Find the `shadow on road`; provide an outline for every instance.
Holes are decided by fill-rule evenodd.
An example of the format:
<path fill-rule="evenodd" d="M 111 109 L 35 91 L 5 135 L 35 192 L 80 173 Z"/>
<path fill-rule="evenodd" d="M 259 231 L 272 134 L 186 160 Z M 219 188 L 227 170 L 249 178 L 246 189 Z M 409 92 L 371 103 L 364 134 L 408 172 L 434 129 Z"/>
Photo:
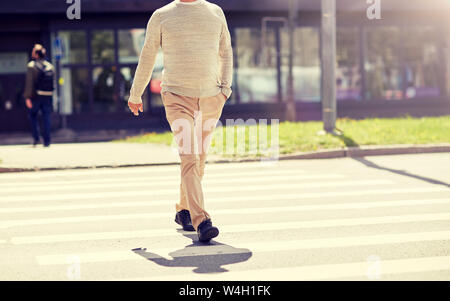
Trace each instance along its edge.
<path fill-rule="evenodd" d="M 193 243 L 179 250 L 169 253 L 169 255 L 174 259 L 167 259 L 159 255 L 146 250 L 147 249 L 133 249 L 133 252 L 159 265 L 167 267 L 196 267 L 192 272 L 199 273 L 214 273 L 227 272 L 228 270 L 222 267 L 226 265 L 242 262 L 247 260 L 252 256 L 252 252 L 248 249 L 231 247 L 232 246 L 216 242 L 213 240 L 209 243 L 202 243 L 197 240 L 197 234 L 188 234 L 183 232 L 185 231 L 177 230 L 186 237 L 192 239 Z"/>
<path fill-rule="evenodd" d="M 387 171 L 401 175 L 410 177 L 430 183 L 438 185 L 442 185 L 448 188 L 450 187 L 449 183 L 444 182 L 430 178 L 425 177 L 418 175 L 412 174 L 404 170 L 399 170 L 380 166 L 368 160 L 364 157 L 349 157 L 369 167 Z M 340 129 L 338 134 L 334 133 L 333 135 L 339 139 L 344 143 L 346 147 L 354 147 L 359 148 L 359 144 L 351 138 L 345 135 L 343 131 Z"/>
<path fill-rule="evenodd" d="M 432 184 L 441 185 L 446 186 L 444 187 L 450 188 L 450 184 L 448 183 L 437 180 L 430 178 L 425 177 L 418 175 L 412 174 L 404 170 L 399 170 L 380 166 L 370 161 L 363 157 L 350 157 L 353 159 L 369 167 L 387 171 L 401 175 L 410 177 L 427 182 Z"/>

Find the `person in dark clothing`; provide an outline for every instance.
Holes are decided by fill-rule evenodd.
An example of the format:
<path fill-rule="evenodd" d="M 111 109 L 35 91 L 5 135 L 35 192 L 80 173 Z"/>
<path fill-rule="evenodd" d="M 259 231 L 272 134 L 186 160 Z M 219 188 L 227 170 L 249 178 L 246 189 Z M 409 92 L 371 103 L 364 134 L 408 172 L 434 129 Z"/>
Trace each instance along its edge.
<path fill-rule="evenodd" d="M 53 65 L 49 62 L 45 60 L 46 50 L 42 45 L 36 44 L 32 51 L 32 61 L 29 62 L 27 67 L 26 82 L 24 94 L 33 137 L 33 145 L 35 146 L 39 143 L 40 139 L 38 121 L 38 114 L 41 110 L 43 121 L 43 130 L 42 134 L 44 147 L 49 147 L 51 140 L 50 134 L 51 124 L 51 114 L 53 110 L 54 71 Z"/>

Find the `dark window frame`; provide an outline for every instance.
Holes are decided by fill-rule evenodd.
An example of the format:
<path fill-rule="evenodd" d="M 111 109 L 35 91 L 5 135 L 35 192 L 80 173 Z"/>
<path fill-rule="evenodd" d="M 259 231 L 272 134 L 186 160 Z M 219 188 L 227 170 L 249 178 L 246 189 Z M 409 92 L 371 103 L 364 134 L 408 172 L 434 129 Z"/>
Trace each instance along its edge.
<path fill-rule="evenodd" d="M 60 69 L 66 68 L 70 69 L 75 68 L 86 68 L 88 71 L 88 80 L 87 84 L 88 94 L 89 112 L 72 112 L 73 115 L 90 113 L 88 114 L 103 114 L 102 112 L 93 112 L 94 102 L 94 94 L 93 71 L 95 68 L 102 67 L 115 67 L 114 76 L 114 92 L 119 98 L 119 87 L 117 81 L 120 75 L 119 73 L 121 68 L 128 67 L 133 68 L 137 67 L 138 63 L 120 63 L 119 56 L 119 50 L 118 31 L 123 30 L 139 28 L 145 29 L 146 28 L 133 26 L 131 27 L 122 27 L 118 28 L 114 27 L 98 27 L 76 28 L 66 28 L 62 27 L 51 31 L 57 38 L 60 31 L 81 31 L 86 32 L 85 36 L 87 48 L 86 50 L 87 54 L 87 62 L 83 63 L 60 63 Z M 103 30 L 113 31 L 114 61 L 110 63 L 92 63 L 92 31 L 101 31 Z M 142 100 L 150 105 L 148 112 L 151 113 L 152 111 L 151 93 L 147 93 L 147 98 Z M 115 113 L 119 113 L 116 108 L 113 112 L 107 114 Z M 117 101 L 122 101 L 122 98 Z"/>
<path fill-rule="evenodd" d="M 121 68 L 126 67 L 136 67 L 138 63 L 120 63 L 118 58 L 119 54 L 118 43 L 118 31 L 137 28 L 141 28 L 146 29 L 141 25 L 136 24 L 102 25 L 93 23 L 85 24 L 80 24 L 76 26 L 65 24 L 58 24 L 56 23 L 51 25 L 52 31 L 56 37 L 58 32 L 68 30 L 72 31 L 81 30 L 87 32 L 86 39 L 88 55 L 88 63 L 84 64 L 61 64 L 61 68 L 66 68 L 85 67 L 89 69 L 89 81 L 87 84 L 89 91 L 89 103 L 93 104 L 93 93 L 92 72 L 93 68 L 101 66 L 116 66 L 116 77 Z M 361 100 L 356 101 L 353 99 L 339 99 L 338 104 L 350 105 L 356 102 L 361 103 L 376 103 L 383 104 L 389 102 L 387 99 L 367 98 L 366 94 L 367 84 L 367 75 L 364 67 L 367 57 L 366 44 L 367 40 L 366 31 L 367 28 L 392 26 L 399 27 L 405 27 L 410 25 L 410 21 L 405 19 L 396 19 L 383 16 L 383 22 L 372 21 L 368 20 L 364 17 L 358 18 L 348 18 L 347 14 L 338 15 L 337 22 L 337 27 L 357 27 L 359 35 L 359 52 L 361 87 Z M 113 30 L 114 34 L 114 45 L 115 61 L 110 64 L 91 64 L 91 32 L 94 30 Z M 233 48 L 237 50 L 235 31 L 236 28 L 260 28 L 261 20 L 263 16 L 287 16 L 283 13 L 273 13 L 265 12 L 263 13 L 255 13 L 250 18 L 246 15 L 237 13 L 233 13 L 233 22 L 228 22 Z M 313 16 L 300 12 L 297 27 L 315 27 L 320 31 L 320 14 L 318 13 Z M 442 24 L 440 20 L 434 22 L 426 20 L 415 20 L 414 26 L 431 26 L 436 30 L 442 30 Z M 239 89 L 236 71 L 233 75 L 233 90 L 238 94 Z M 450 96 L 450 91 L 447 91 L 447 96 L 444 91 L 440 97 L 427 100 L 436 101 L 446 99 Z M 152 108 L 151 93 L 147 93 L 147 100 L 150 105 L 149 112 L 152 113 Z M 296 99 L 296 103 L 310 104 L 317 104 L 316 102 L 312 102 Z M 419 98 L 411 99 L 402 98 L 403 102 L 408 101 L 418 102 Z M 239 102 L 239 97 L 236 97 L 236 102 L 229 105 L 245 105 Z M 443 59 L 443 51 L 439 51 L 439 58 Z M 240 68 L 237 64 L 237 60 L 235 60 L 235 68 Z M 321 42 L 319 37 L 319 52 L 321 48 Z M 438 45 L 442 45 L 443 41 L 437 41 Z M 272 26 L 279 29 L 276 31 L 282 30 L 277 26 Z M 402 70 L 406 69 L 403 63 Z M 156 108 L 155 113 L 160 111 Z M 319 92 L 322 94 L 322 87 Z M 284 104 L 282 101 L 277 103 Z"/>

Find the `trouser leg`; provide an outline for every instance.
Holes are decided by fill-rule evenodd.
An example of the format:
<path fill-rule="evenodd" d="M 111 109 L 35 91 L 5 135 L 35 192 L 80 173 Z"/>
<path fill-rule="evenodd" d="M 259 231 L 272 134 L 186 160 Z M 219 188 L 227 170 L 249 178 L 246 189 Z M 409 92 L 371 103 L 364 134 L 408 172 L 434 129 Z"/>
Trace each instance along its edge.
<path fill-rule="evenodd" d="M 32 136 L 35 142 L 39 141 L 40 139 L 39 140 L 38 115 L 39 109 L 38 102 L 34 100 L 33 101 L 33 105 L 31 109 L 28 109 L 28 114 L 30 123 L 31 131 Z"/>
<path fill-rule="evenodd" d="M 177 212 L 183 210 L 189 210 L 188 207 L 187 200 L 183 187 L 183 183 L 180 183 L 180 200 L 179 204 L 176 204 L 176 210 Z M 198 170 L 200 179 L 201 182 L 204 174 L 204 170 L 206 161 L 206 155 L 202 155 L 200 154 L 198 158 L 197 165 Z"/>
<path fill-rule="evenodd" d="M 201 179 L 203 178 L 208 152 L 211 143 L 212 137 L 218 121 L 222 113 L 223 107 L 226 100 L 222 92 L 217 95 L 212 97 L 204 98 L 200 99 L 199 104 L 201 115 L 201 129 L 197 136 L 198 140 L 197 141 L 199 153 L 199 160 L 198 164 L 199 172 Z"/>
<path fill-rule="evenodd" d="M 51 131 L 51 113 L 53 108 L 52 107 L 52 98 L 49 96 L 45 96 L 42 100 L 42 105 L 43 127 L 43 135 L 44 145 L 50 145 L 51 139 L 50 135 Z"/>
<path fill-rule="evenodd" d="M 195 229 L 197 229 L 198 225 L 203 221 L 211 217 L 209 215 L 204 209 L 204 200 L 201 182 L 198 167 L 198 156 L 195 154 L 180 154 L 181 162 L 181 183 L 187 206 L 190 213 L 192 224 Z"/>
<path fill-rule="evenodd" d="M 184 209 L 189 210 L 193 226 L 196 229 L 201 222 L 209 218 L 209 214 L 204 209 L 204 204 L 203 193 L 201 185 L 201 179 L 198 167 L 198 156 L 194 150 L 194 117 L 195 111 L 198 111 L 198 99 L 182 96 L 168 92 L 166 92 L 161 95 L 166 112 L 166 116 L 179 148 L 181 176 L 180 191 L 180 203 L 175 205 L 177 211 Z"/>
<path fill-rule="evenodd" d="M 197 144 L 199 153 L 197 164 L 200 180 L 202 181 L 206 164 L 208 151 L 211 141 L 213 132 L 222 113 L 223 107 L 225 103 L 225 98 L 220 94 L 213 97 L 203 98 L 199 100 L 199 113 L 201 114 L 197 120 L 200 124 L 197 124 Z M 177 204 L 176 209 L 179 211 L 184 209 L 188 210 L 186 196 L 183 189 L 183 185 L 181 182 L 180 187 L 180 204 Z M 198 130 L 199 126 L 201 130 Z"/>

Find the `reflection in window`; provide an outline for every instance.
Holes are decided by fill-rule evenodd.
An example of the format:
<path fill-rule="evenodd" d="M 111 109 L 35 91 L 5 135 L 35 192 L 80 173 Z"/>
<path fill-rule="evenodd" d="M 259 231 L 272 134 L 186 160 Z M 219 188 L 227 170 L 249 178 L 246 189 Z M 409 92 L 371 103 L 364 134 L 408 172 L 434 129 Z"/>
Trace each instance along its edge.
<path fill-rule="evenodd" d="M 115 67 L 97 67 L 93 69 L 94 100 L 94 105 L 93 109 L 97 112 L 113 112 L 116 110 L 117 96 L 114 92 L 115 72 Z"/>
<path fill-rule="evenodd" d="M 361 87 L 360 64 L 359 56 L 360 52 L 359 47 L 359 40 L 358 29 L 353 27 L 338 27 L 336 34 L 337 41 L 336 58 L 337 62 L 336 77 L 337 90 L 336 91 L 336 96 L 338 100 L 343 99 L 350 99 L 361 100 Z"/>
<path fill-rule="evenodd" d="M 238 28 L 235 30 L 236 48 L 235 58 L 238 67 L 235 71 L 237 75 L 236 83 L 237 89 L 241 103 L 260 102 L 277 102 L 278 91 L 277 84 L 276 54 L 275 37 L 273 29 L 268 28 L 265 40 L 265 47 L 261 48 L 261 33 L 260 29 L 254 28 Z"/>
<path fill-rule="evenodd" d="M 440 63 L 438 59 L 438 44 L 439 37 L 437 31 L 431 27 L 409 27 L 402 30 L 402 50 L 404 63 L 406 70 L 406 89 L 405 98 L 437 97 L 441 95 L 441 91 L 445 89 L 444 86 L 440 87 L 440 84 L 444 85 L 439 79 L 441 75 Z"/>
<path fill-rule="evenodd" d="M 132 83 L 136 69 L 136 67 L 121 67 L 120 72 L 118 80 L 118 87 L 120 103 L 119 111 L 123 111 L 127 112 L 129 111 L 127 105 L 130 94 L 130 90 L 132 85 Z M 143 100 L 145 99 L 143 96 Z"/>
<path fill-rule="evenodd" d="M 66 64 L 87 63 L 87 59 L 86 31 L 76 30 L 78 31 L 58 31 L 58 36 L 62 41 L 65 51 L 65 56 L 61 59 L 61 63 Z"/>
<path fill-rule="evenodd" d="M 62 68 L 62 76 L 64 79 L 64 83 L 62 89 L 62 95 L 61 112 L 67 114 L 87 112 L 89 111 L 89 104 L 88 91 L 86 88 L 86 84 L 88 80 L 89 73 L 87 68 Z"/>
<path fill-rule="evenodd" d="M 132 29 L 128 30 L 118 30 L 119 46 L 119 63 L 137 63 L 139 58 L 140 53 L 144 43 L 145 37 L 145 29 Z"/>
<path fill-rule="evenodd" d="M 5 93 L 5 91 L 4 91 L 2 82 L 0 82 L 0 110 L 2 110 L 5 106 L 3 102 L 6 100 Z"/>
<path fill-rule="evenodd" d="M 448 29 L 447 31 L 447 35 L 446 48 L 444 52 L 445 53 L 446 67 L 445 77 L 443 78 L 446 78 L 446 83 L 443 85 L 446 85 L 447 92 L 447 96 L 450 96 L 450 32 Z"/>
<path fill-rule="evenodd" d="M 319 31 L 317 28 L 307 27 L 300 27 L 295 29 L 294 36 L 294 60 L 293 65 L 294 87 L 295 101 L 310 101 L 319 102 L 320 100 L 321 74 L 319 44 Z M 287 95 L 287 85 L 289 62 L 289 38 L 287 30 L 283 29 L 281 32 L 282 69 L 283 95 Z"/>
<path fill-rule="evenodd" d="M 149 86 L 149 88 L 151 95 L 151 103 L 153 107 L 163 106 L 160 93 L 161 93 L 161 87 L 163 67 L 163 53 L 161 49 L 162 48 L 160 48 L 155 61 L 155 65 L 153 70 L 152 75 Z M 143 95 L 143 100 L 146 99 Z M 147 89 L 144 91 L 147 92 Z"/>
<path fill-rule="evenodd" d="M 404 98 L 402 86 L 403 84 L 402 67 L 400 64 L 400 29 L 397 27 L 374 27 L 366 29 L 366 60 L 365 64 L 366 78 L 366 95 L 367 99 L 400 99 Z"/>
<path fill-rule="evenodd" d="M 109 63 L 114 62 L 114 35 L 112 30 L 104 30 L 100 31 L 92 31 L 91 39 L 92 57 L 92 63 L 96 64 Z"/>

